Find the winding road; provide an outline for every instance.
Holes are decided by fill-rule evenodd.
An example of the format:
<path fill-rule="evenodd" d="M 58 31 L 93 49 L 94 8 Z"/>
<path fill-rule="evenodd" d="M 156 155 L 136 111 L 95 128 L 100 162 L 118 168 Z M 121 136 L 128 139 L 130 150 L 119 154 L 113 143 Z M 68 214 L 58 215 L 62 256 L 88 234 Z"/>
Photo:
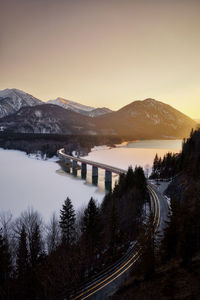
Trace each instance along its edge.
<path fill-rule="evenodd" d="M 111 266 L 104 270 L 96 276 L 93 280 L 80 286 L 76 292 L 72 293 L 70 299 L 76 300 L 85 299 L 108 299 L 110 295 L 112 295 L 124 281 L 128 277 L 130 268 L 136 264 L 141 254 L 141 252 L 136 243 L 123 257 Z M 159 192 L 157 187 L 149 181 L 147 186 L 150 194 L 151 202 L 151 209 L 154 213 L 154 224 L 157 232 L 158 230 L 161 235 L 162 234 L 168 214 L 168 204 L 167 200 L 160 190 Z M 59 152 L 60 156 L 78 161 L 78 162 L 85 163 L 105 169 L 118 174 L 127 173 L 127 171 L 100 163 L 87 160 L 70 156 L 64 153 L 62 148 Z"/>
<path fill-rule="evenodd" d="M 127 278 L 129 273 L 129 269 L 136 264 L 141 254 L 139 248 L 138 250 L 136 246 L 128 252 L 123 258 L 107 270 L 106 270 L 87 285 L 87 283 L 80 292 L 75 295 L 73 295 L 71 299 L 75 300 L 78 299 L 108 299 L 110 295 L 114 293 L 122 282 Z M 162 232 L 164 228 L 166 219 L 168 214 L 168 205 L 166 200 L 164 196 L 158 191 L 154 185 L 150 184 L 149 183 L 148 188 L 151 197 L 154 213 L 154 222 L 156 229 L 160 232 Z"/>

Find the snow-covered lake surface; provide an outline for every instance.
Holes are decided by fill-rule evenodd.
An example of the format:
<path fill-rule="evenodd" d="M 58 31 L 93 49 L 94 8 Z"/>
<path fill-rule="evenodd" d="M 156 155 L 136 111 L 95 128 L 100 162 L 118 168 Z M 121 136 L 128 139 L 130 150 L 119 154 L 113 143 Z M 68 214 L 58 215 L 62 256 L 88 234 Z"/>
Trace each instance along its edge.
<path fill-rule="evenodd" d="M 44 161 L 30 158 L 23 152 L 11 150 L 6 150 L 0 149 L 0 211 L 10 211 L 15 217 L 19 216 L 21 212 L 31 206 L 35 210 L 36 210 L 41 214 L 45 221 L 48 221 L 54 211 L 59 215 L 59 212 L 62 207 L 62 205 L 67 196 L 71 199 L 76 210 L 80 210 L 82 206 L 86 206 L 91 196 L 101 202 L 104 196 L 104 191 L 92 186 L 81 180 L 73 177 L 63 172 L 55 161 L 56 160 Z"/>
<path fill-rule="evenodd" d="M 67 174 L 61 170 L 60 166 L 56 163 L 55 159 L 44 161 L 29 157 L 23 152 L 12 150 L 6 150 L 0 149 L 0 211 L 11 211 L 14 217 L 19 216 L 21 212 L 29 207 L 31 207 L 42 215 L 45 221 L 48 221 L 54 211 L 58 215 L 63 203 L 67 196 L 71 198 L 76 211 L 86 206 L 92 195 L 100 204 L 104 196 L 104 171 L 99 171 L 99 187 L 91 186 L 91 169 L 88 167 L 87 181 L 81 180 L 79 170 L 77 179 L 70 174 Z M 121 145 L 116 148 L 109 149 L 108 147 L 95 147 L 86 158 L 95 161 L 101 162 L 118 167 L 126 169 L 130 165 L 140 165 L 144 167 L 147 165 L 151 166 L 156 153 L 162 157 L 167 151 L 180 152 L 182 140 L 176 140 L 174 141 L 140 141 Z M 117 176 L 114 174 L 113 181 L 117 180 Z"/>
<path fill-rule="evenodd" d="M 168 152 L 180 152 L 182 145 L 182 140 L 147 140 L 143 141 L 138 141 L 120 145 L 118 147 L 109 149 L 108 147 L 94 147 L 86 158 L 87 159 L 115 166 L 123 169 L 127 169 L 131 164 L 134 168 L 137 164 L 145 168 L 148 164 L 150 169 L 151 167 L 156 153 L 162 157 Z"/>

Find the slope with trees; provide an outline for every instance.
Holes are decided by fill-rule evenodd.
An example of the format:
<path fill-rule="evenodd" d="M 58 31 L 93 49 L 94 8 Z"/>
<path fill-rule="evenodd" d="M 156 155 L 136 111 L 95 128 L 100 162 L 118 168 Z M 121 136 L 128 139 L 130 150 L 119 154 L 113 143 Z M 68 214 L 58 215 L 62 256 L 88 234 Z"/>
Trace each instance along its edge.
<path fill-rule="evenodd" d="M 23 212 L 20 217 L 9 223 L 10 230 L 5 229 L 0 236 L 0 249 L 1 271 L 0 294 L 1 298 L 6 299 L 61 299 L 66 298 L 82 284 L 92 278 L 101 271 L 108 267 L 119 258 L 128 250 L 132 243 L 138 236 L 139 229 L 144 217 L 144 205 L 146 201 L 149 201 L 144 173 L 142 168 L 138 167 L 134 170 L 130 167 L 127 174 L 121 176 L 113 191 L 110 191 L 105 198 L 100 206 L 92 197 L 85 209 L 77 215 L 74 210 L 71 200 L 67 197 L 60 211 L 60 217 L 58 221 L 54 214 L 48 225 L 44 225 L 38 213 L 31 210 Z"/>
<path fill-rule="evenodd" d="M 200 295 L 200 288 L 199 284 L 200 278 L 200 187 L 200 162 L 199 158 L 200 148 L 200 130 L 192 132 L 188 139 L 183 141 L 182 152 L 174 157 L 174 164 L 171 163 L 171 157 L 166 155 L 164 159 L 155 158 L 154 165 L 154 176 L 161 178 L 170 174 L 175 175 L 169 187 L 167 192 L 171 197 L 171 204 L 168 219 L 164 233 L 162 237 L 157 236 L 158 245 L 156 247 L 155 255 L 151 257 L 151 247 L 147 252 L 150 261 L 146 261 L 146 256 L 142 257 L 141 262 L 137 269 L 131 276 L 127 282 L 116 294 L 112 299 L 130 299 L 134 293 L 134 299 L 199 299 Z M 150 233 L 152 227 L 151 226 L 145 230 Z M 156 238 L 152 236 L 152 245 Z M 147 268 L 147 265 L 152 266 L 153 264 L 154 268 Z M 157 175 L 155 170 L 158 170 Z"/>

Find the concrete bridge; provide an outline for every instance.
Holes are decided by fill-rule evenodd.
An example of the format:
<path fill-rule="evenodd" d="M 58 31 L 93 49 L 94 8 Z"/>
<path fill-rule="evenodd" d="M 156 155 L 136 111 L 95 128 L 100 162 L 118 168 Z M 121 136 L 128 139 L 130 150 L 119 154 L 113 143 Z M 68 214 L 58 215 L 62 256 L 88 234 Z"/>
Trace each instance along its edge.
<path fill-rule="evenodd" d="M 87 170 L 87 165 L 91 165 L 92 167 L 92 183 L 97 185 L 98 181 L 98 169 L 102 169 L 105 170 L 105 183 L 106 189 L 110 189 L 112 185 L 112 173 L 118 174 L 118 175 L 122 174 L 126 174 L 127 171 L 122 169 L 101 163 L 88 160 L 78 157 L 74 157 L 69 155 L 64 152 L 64 148 L 63 148 L 59 150 L 58 151 L 58 155 L 60 159 L 68 165 L 68 172 L 70 172 L 70 168 L 72 165 L 72 171 L 74 175 L 77 175 L 77 171 L 79 167 L 78 163 L 82 164 L 81 165 L 81 177 L 86 180 Z"/>

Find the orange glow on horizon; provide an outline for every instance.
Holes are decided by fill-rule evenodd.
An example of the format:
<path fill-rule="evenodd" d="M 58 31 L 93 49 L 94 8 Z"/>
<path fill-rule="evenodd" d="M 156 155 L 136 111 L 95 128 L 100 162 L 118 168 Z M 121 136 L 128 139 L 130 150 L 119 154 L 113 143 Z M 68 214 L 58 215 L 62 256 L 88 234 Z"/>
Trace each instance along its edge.
<path fill-rule="evenodd" d="M 153 98 L 168 104 L 193 118 L 200 118 L 200 61 L 199 57 L 200 49 L 200 1 L 174 0 L 165 1 L 151 0 L 75 0 L 60 0 L 56 1 L 50 0 L 41 1 L 27 0 L 9 0 L 2 3 L 0 14 L 1 37 L 0 56 L 1 71 L 0 78 L 0 89 L 11 88 L 17 88 L 23 90 L 44 101 L 61 97 L 90 106 L 99 107 L 106 107 L 116 110 L 133 101 Z"/>

